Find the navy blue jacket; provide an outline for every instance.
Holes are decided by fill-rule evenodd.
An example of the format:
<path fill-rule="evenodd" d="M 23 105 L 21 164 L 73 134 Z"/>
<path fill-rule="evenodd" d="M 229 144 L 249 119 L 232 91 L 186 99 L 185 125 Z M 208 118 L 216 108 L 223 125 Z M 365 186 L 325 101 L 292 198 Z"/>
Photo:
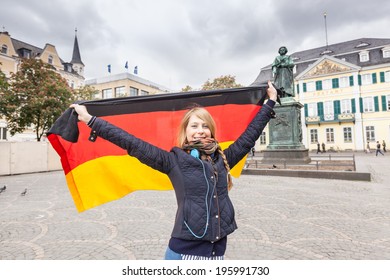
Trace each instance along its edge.
<path fill-rule="evenodd" d="M 217 241 L 231 233 L 237 228 L 234 215 L 234 208 L 228 195 L 227 184 L 227 172 L 222 157 L 216 154 L 212 162 L 201 160 L 192 156 L 185 151 L 177 147 L 168 152 L 146 142 L 111 124 L 101 119 L 97 118 L 92 125 L 92 132 L 126 150 L 130 156 L 135 157 L 143 163 L 163 173 L 167 174 L 172 183 L 176 196 L 178 206 L 175 223 L 172 233 L 172 237 L 189 240 Z M 248 154 L 273 114 L 272 107 L 276 104 L 272 101 L 268 101 L 254 118 L 240 137 L 224 151 L 230 168 L 234 167 L 244 156 Z"/>

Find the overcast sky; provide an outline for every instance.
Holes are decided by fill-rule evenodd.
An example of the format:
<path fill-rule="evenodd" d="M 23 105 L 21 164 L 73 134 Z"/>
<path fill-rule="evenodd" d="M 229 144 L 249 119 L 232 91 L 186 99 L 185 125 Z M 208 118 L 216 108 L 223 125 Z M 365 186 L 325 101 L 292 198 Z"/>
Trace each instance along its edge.
<path fill-rule="evenodd" d="M 41 48 L 47 43 L 55 45 L 59 55 L 65 62 L 70 62 L 72 54 L 74 35 L 76 26 L 82 61 L 85 65 L 85 75 L 87 80 L 108 75 L 107 65 L 111 64 L 113 74 L 125 72 L 125 64 L 127 60 L 130 73 L 137 65 L 141 77 L 177 91 L 187 85 L 197 90 L 206 81 L 224 75 L 234 75 L 237 82 L 245 86 L 251 84 L 256 78 L 261 68 L 271 63 L 276 55 L 279 47 L 285 45 L 291 54 L 298 51 L 324 46 L 326 42 L 324 12 L 327 12 L 326 23 L 329 44 L 367 37 L 374 38 L 390 38 L 390 0 L 372 0 L 363 2 L 355 0 L 160 0 L 79 0 L 75 1 L 57 0 L 0 0 L 0 27 L 10 33 L 12 37 Z"/>

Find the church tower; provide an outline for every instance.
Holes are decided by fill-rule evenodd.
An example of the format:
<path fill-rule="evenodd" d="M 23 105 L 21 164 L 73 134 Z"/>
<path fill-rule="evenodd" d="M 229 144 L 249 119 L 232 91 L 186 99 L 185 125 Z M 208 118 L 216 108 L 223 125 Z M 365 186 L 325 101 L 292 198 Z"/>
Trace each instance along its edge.
<path fill-rule="evenodd" d="M 80 76 L 84 77 L 84 65 L 81 59 L 77 37 L 77 27 L 75 30 L 75 37 L 73 51 L 72 59 L 70 63 L 72 64 L 73 70 L 77 72 Z"/>

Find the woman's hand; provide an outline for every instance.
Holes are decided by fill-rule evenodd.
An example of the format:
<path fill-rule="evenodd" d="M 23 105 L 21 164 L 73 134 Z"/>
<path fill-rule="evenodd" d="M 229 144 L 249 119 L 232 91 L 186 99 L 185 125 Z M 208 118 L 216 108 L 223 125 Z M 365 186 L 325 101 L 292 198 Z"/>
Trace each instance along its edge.
<path fill-rule="evenodd" d="M 272 83 L 270 82 L 272 81 L 268 81 L 268 86 L 267 93 L 269 97 L 269 99 L 270 99 L 274 101 L 278 100 L 277 99 L 277 92 Z"/>
<path fill-rule="evenodd" d="M 75 104 L 71 104 L 69 107 L 74 109 L 78 115 L 78 119 L 83 122 L 86 123 L 87 123 L 91 120 L 92 116 L 92 115 L 89 114 L 85 106 L 83 105 Z"/>

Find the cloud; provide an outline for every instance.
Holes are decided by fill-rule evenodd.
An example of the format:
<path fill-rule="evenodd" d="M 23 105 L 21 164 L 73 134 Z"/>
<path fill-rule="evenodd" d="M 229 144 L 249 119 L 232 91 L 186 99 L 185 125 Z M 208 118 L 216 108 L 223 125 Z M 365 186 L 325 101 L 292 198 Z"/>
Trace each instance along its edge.
<path fill-rule="evenodd" d="M 63 60 L 70 61 L 72 53 L 74 33 L 76 26 L 82 60 L 86 66 L 85 71 L 87 79 L 107 75 L 107 64 L 111 64 L 113 73 L 125 72 L 124 65 L 128 60 L 130 69 L 137 65 L 141 77 L 179 91 L 186 84 L 198 89 L 207 79 L 211 79 L 224 75 L 234 75 L 239 83 L 247 86 L 254 81 L 261 68 L 271 63 L 281 45 L 286 45 L 291 53 L 322 46 L 326 43 L 323 12 L 327 12 L 327 32 L 329 44 L 365 37 L 388 37 L 390 2 L 385 0 L 375 0 L 358 4 L 351 0 L 303 0 L 299 1 L 217 0 L 212 1 L 168 0 L 164 1 L 86 0 L 75 1 L 70 4 L 64 0 L 39 1 L 35 0 L 2 0 L 0 12 L 0 23 L 15 38 L 42 48 L 47 42 L 55 45 L 59 54 Z M 374 7 L 376 14 L 367 14 Z"/>

